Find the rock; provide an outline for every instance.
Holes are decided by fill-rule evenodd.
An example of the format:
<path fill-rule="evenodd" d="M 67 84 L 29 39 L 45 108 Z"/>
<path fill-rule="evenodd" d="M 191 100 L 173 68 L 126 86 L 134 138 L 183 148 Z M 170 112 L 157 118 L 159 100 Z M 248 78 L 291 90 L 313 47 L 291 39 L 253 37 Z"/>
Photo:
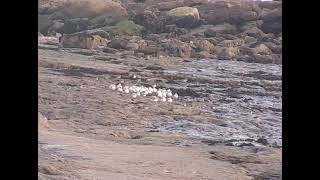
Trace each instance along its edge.
<path fill-rule="evenodd" d="M 263 37 L 264 36 L 264 32 L 260 29 L 257 27 L 252 27 L 250 28 L 245 30 L 242 34 L 253 37 L 259 39 Z"/>
<path fill-rule="evenodd" d="M 246 47 L 247 46 L 242 46 L 238 48 L 240 49 L 239 50 L 242 55 L 252 57 L 253 59 L 253 57 L 256 53 L 254 48 Z"/>
<path fill-rule="evenodd" d="M 238 24 L 247 21 L 258 20 L 260 13 L 261 10 L 257 4 L 250 1 L 212 1 L 214 2 L 205 3 L 201 5 L 198 7 L 200 15 L 207 23 L 212 24 L 229 23 L 233 23 Z"/>
<path fill-rule="evenodd" d="M 65 4 L 61 11 L 67 19 L 82 18 L 91 18 L 98 17 L 98 20 L 96 22 L 94 19 L 93 23 L 103 23 L 104 25 L 112 23 L 117 21 L 122 18 L 127 16 L 127 12 L 125 8 L 122 7 L 120 3 L 112 1 L 113 0 L 69 0 L 67 4 Z"/>
<path fill-rule="evenodd" d="M 162 48 L 155 45 L 149 45 L 143 48 L 140 48 L 138 52 L 144 53 L 146 55 L 151 55 L 156 56 L 162 51 L 164 50 Z"/>
<path fill-rule="evenodd" d="M 235 58 L 239 53 L 240 52 L 238 47 L 226 47 L 225 49 L 224 47 L 218 55 L 218 59 L 221 60 L 231 60 L 235 59 Z"/>
<path fill-rule="evenodd" d="M 59 21 L 54 20 L 51 26 L 50 25 L 49 31 L 57 32 L 61 33 L 64 26 L 64 23 L 63 23 Z"/>
<path fill-rule="evenodd" d="M 122 21 L 118 22 L 115 26 L 108 26 L 101 29 L 103 29 L 109 32 L 112 31 L 110 32 L 114 35 L 140 35 L 144 27 L 137 24 L 136 25 L 133 21 L 125 20 L 126 21 Z"/>
<path fill-rule="evenodd" d="M 66 20 L 63 27 L 62 28 L 62 32 L 68 34 L 69 34 L 82 31 L 87 30 L 87 27 L 91 24 L 88 18 L 77 18 L 75 19 L 70 19 Z"/>
<path fill-rule="evenodd" d="M 129 40 L 122 38 L 116 38 L 112 39 L 108 44 L 108 48 L 109 47 L 116 49 L 126 49 L 127 43 L 128 45 Z"/>
<path fill-rule="evenodd" d="M 229 3 L 225 1 L 219 1 L 217 2 L 209 3 L 205 3 L 199 6 L 198 8 L 200 15 L 207 23 L 212 24 L 216 24 L 225 23 L 229 22 L 229 13 L 228 8 L 230 7 L 230 3 Z"/>
<path fill-rule="evenodd" d="M 48 15 L 38 15 L 38 32 L 40 32 L 45 35 L 48 33 L 49 28 L 52 24 L 53 22 L 49 17 Z"/>
<path fill-rule="evenodd" d="M 155 7 L 161 11 L 168 11 L 172 9 L 184 6 L 184 1 L 182 0 L 177 0 L 179 1 L 174 1 L 162 2 L 158 3 Z"/>
<path fill-rule="evenodd" d="M 264 22 L 261 27 L 261 30 L 265 33 L 269 33 L 278 34 L 282 32 L 282 22 L 274 22 L 270 21 L 272 22 Z"/>
<path fill-rule="evenodd" d="M 278 1 L 260 1 L 258 4 L 258 6 L 262 9 L 271 9 L 282 8 L 282 2 Z"/>
<path fill-rule="evenodd" d="M 176 39 L 173 39 L 168 41 L 162 45 L 165 51 L 172 55 L 176 57 L 188 58 L 190 57 L 192 52 L 192 48 L 189 43 L 187 43 L 180 41 Z"/>
<path fill-rule="evenodd" d="M 213 52 L 215 47 L 214 46 L 214 45 L 207 40 L 203 39 L 200 39 L 196 40 L 193 42 L 195 47 L 196 52 L 205 51 L 209 53 L 212 53 Z"/>
<path fill-rule="evenodd" d="M 282 46 L 281 45 L 277 45 L 271 42 L 265 42 L 264 44 L 270 49 L 271 49 L 272 52 L 277 54 L 281 54 L 282 52 Z"/>
<path fill-rule="evenodd" d="M 193 58 L 203 59 L 212 58 L 212 55 L 207 51 L 199 51 L 201 52 L 197 52 L 192 55 Z"/>
<path fill-rule="evenodd" d="M 282 10 L 280 9 L 268 10 L 270 9 L 263 9 L 263 10 L 261 14 L 261 18 L 263 21 L 264 22 L 276 21 L 280 21 L 282 17 Z"/>
<path fill-rule="evenodd" d="M 281 55 L 274 54 L 270 55 L 265 55 L 255 54 L 254 56 L 255 60 L 253 60 L 257 63 L 269 64 L 273 63 L 278 64 L 282 63 L 282 60 Z"/>
<path fill-rule="evenodd" d="M 87 33 L 89 32 L 84 31 L 84 32 L 75 33 L 73 34 L 65 35 L 62 37 L 62 41 L 63 47 L 68 48 L 75 48 L 92 49 L 99 48 L 97 47 L 106 45 L 106 40 L 100 36 L 98 35 L 94 35 Z"/>
<path fill-rule="evenodd" d="M 112 53 L 113 54 L 119 52 L 119 50 L 113 48 L 105 47 L 104 47 L 102 51 L 106 53 Z"/>
<path fill-rule="evenodd" d="M 200 19 L 199 13 L 197 8 L 189 7 L 179 7 L 171 10 L 166 13 L 167 15 L 166 24 L 175 24 L 177 27 L 182 28 L 193 28 L 201 24 Z"/>
<path fill-rule="evenodd" d="M 164 32 L 164 24 L 162 20 L 158 17 L 158 15 L 153 12 L 149 10 L 146 10 L 142 12 L 133 17 L 133 20 L 135 23 L 143 26 L 147 32 L 152 33 L 160 33 Z"/>
<path fill-rule="evenodd" d="M 239 23 L 249 21 L 258 20 L 260 13 L 261 10 L 257 4 L 249 1 L 234 1 L 230 4 L 232 4 L 228 10 L 229 10 L 230 22 L 237 23 Z"/>
<path fill-rule="evenodd" d="M 244 31 L 248 29 L 255 28 L 260 28 L 263 23 L 263 22 L 262 20 L 259 20 L 255 21 L 250 21 L 246 22 L 241 25 L 240 25 L 239 29 L 240 31 Z"/>
<path fill-rule="evenodd" d="M 248 44 L 249 45 L 257 42 L 257 39 L 251 36 L 245 36 L 244 39 L 245 44 Z"/>
<path fill-rule="evenodd" d="M 218 35 L 219 34 L 235 34 L 237 32 L 237 28 L 233 25 L 226 23 L 224 24 L 217 25 L 213 27 L 207 29 L 204 33 L 207 37 L 214 37 Z"/>
<path fill-rule="evenodd" d="M 189 6 L 189 7 L 202 5 L 203 4 L 205 3 L 204 0 L 184 0 L 184 6 Z"/>
<path fill-rule="evenodd" d="M 241 46 L 245 44 L 245 41 L 242 39 L 237 39 L 235 40 L 224 40 L 219 43 L 218 42 L 218 46 L 223 47 L 234 47 Z"/>
<path fill-rule="evenodd" d="M 272 54 L 272 51 L 264 44 L 260 44 L 256 46 L 255 49 L 256 53 L 260 55 L 268 55 Z"/>

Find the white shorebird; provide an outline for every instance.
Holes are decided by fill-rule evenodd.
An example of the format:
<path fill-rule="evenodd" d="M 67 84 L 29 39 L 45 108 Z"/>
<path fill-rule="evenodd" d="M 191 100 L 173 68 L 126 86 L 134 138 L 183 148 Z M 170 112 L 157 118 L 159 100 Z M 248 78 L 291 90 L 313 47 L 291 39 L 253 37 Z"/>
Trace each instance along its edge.
<path fill-rule="evenodd" d="M 168 98 L 168 100 L 167 101 L 171 103 L 173 101 L 172 98 Z"/>
<path fill-rule="evenodd" d="M 135 94 L 134 92 L 132 95 L 133 98 L 136 98 L 137 96 L 136 92 Z"/>
<path fill-rule="evenodd" d="M 176 99 L 178 99 L 178 94 L 176 93 L 172 96 Z"/>
<path fill-rule="evenodd" d="M 116 88 L 116 85 L 112 84 L 108 87 L 111 88 L 113 90 L 117 89 Z"/>

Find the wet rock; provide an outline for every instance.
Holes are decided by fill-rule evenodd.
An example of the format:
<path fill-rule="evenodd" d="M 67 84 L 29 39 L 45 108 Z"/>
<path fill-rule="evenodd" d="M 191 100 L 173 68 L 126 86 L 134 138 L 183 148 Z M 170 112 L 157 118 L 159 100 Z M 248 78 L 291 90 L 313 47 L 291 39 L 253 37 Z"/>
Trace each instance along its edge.
<path fill-rule="evenodd" d="M 106 45 L 106 40 L 100 36 L 98 35 L 92 35 L 89 33 L 85 32 L 81 32 L 67 35 L 65 35 L 62 37 L 62 41 L 63 47 L 68 48 L 77 48 L 90 49 L 94 49 L 100 47 L 98 46 L 102 46 Z"/>
<path fill-rule="evenodd" d="M 237 28 L 233 25 L 229 24 L 219 24 L 221 25 L 217 25 L 211 28 L 209 28 L 203 33 L 208 37 L 214 37 L 220 34 L 235 34 L 237 32 Z"/>
<path fill-rule="evenodd" d="M 207 23 L 212 24 L 218 24 L 222 23 L 229 22 L 229 13 L 228 8 L 231 6 L 230 3 L 229 3 L 225 1 L 217 1 L 219 2 L 210 3 L 206 3 L 199 6 L 198 8 L 200 15 Z"/>

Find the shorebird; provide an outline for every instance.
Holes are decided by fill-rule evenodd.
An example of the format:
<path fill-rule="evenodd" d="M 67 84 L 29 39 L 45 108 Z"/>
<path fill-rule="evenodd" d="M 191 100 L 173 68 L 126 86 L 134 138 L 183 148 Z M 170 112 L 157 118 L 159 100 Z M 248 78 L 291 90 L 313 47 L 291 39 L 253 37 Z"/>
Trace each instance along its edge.
<path fill-rule="evenodd" d="M 117 89 L 116 88 L 116 85 L 112 84 L 108 87 L 111 88 L 113 90 Z"/>
<path fill-rule="evenodd" d="M 176 93 L 172 96 L 176 99 L 178 99 L 178 94 Z"/>
<path fill-rule="evenodd" d="M 137 96 L 136 92 L 135 94 L 134 92 L 132 95 L 133 98 L 136 98 Z"/>
<path fill-rule="evenodd" d="M 168 98 L 168 100 L 167 101 L 171 103 L 172 102 L 172 98 Z"/>
<path fill-rule="evenodd" d="M 157 102 L 159 100 L 158 97 L 154 96 L 153 97 L 153 101 Z"/>

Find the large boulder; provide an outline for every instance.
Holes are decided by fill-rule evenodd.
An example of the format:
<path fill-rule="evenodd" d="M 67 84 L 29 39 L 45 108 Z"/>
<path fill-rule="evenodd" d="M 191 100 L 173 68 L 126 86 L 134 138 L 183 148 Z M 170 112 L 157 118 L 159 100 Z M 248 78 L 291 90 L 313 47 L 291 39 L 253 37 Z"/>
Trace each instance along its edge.
<path fill-rule="evenodd" d="M 198 8 L 200 13 L 200 16 L 207 22 L 211 24 L 218 24 L 231 22 L 232 23 L 241 23 L 247 21 L 251 21 L 260 19 L 259 18 L 260 12 L 261 10 L 257 4 L 252 2 L 253 1 L 231 1 L 226 0 L 222 1 L 214 1 L 200 5 Z"/>
<path fill-rule="evenodd" d="M 69 0 L 64 6 L 61 10 L 65 16 L 69 19 L 74 18 L 91 18 L 95 17 L 100 16 L 106 17 L 106 19 L 112 21 L 112 18 L 122 17 L 127 15 L 127 13 L 126 9 L 122 7 L 120 3 L 110 0 Z"/>
<path fill-rule="evenodd" d="M 197 8 L 184 6 L 185 7 L 181 7 L 175 8 L 171 10 L 166 13 L 167 15 L 166 24 L 176 24 L 177 27 L 184 28 L 193 28 L 199 25 L 200 25 L 200 16 Z"/>
<path fill-rule="evenodd" d="M 106 45 L 106 39 L 105 39 L 98 35 L 91 34 L 85 31 L 84 32 L 80 32 L 72 34 L 64 35 L 62 38 L 62 43 L 63 47 L 68 48 L 75 48 L 90 49 L 94 49 L 100 47 L 98 46 L 102 46 Z"/>

